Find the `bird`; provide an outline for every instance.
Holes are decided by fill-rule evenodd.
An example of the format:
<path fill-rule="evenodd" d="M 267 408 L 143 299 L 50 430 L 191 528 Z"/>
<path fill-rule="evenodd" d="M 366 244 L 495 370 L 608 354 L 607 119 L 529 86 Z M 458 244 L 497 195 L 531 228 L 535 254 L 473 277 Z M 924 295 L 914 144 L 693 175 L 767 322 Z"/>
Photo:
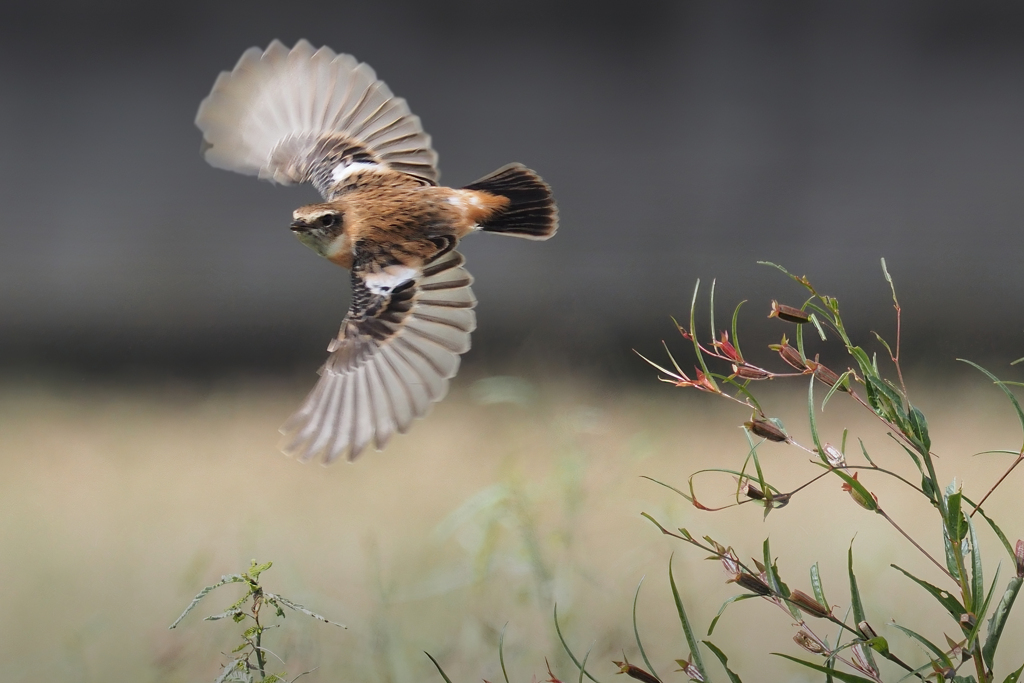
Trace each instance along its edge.
<path fill-rule="evenodd" d="M 283 452 L 304 462 L 316 459 L 327 465 L 344 456 L 352 463 L 372 444 L 378 451 L 445 396 L 476 326 L 473 279 L 456 247 L 470 233 L 483 232 L 546 241 L 558 230 L 558 211 L 550 186 L 535 172 L 520 163 L 509 164 L 460 189 L 439 185 L 438 157 L 419 120 L 366 63 L 301 39 L 290 49 L 276 39 L 264 50 L 254 46 L 243 53 L 233 70 L 221 72 L 197 112 L 195 123 L 202 133 L 201 154 L 210 165 L 286 185 L 310 183 L 325 201 L 295 208 L 289 228 L 303 245 L 350 272 L 352 300 L 310 394 L 281 428 Z"/>

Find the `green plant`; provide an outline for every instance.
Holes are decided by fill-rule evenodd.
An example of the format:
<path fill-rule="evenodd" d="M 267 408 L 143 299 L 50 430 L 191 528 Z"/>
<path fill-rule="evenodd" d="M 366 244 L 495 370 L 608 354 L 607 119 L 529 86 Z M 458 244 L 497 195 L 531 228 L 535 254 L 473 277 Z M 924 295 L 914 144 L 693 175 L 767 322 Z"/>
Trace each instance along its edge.
<path fill-rule="evenodd" d="M 231 651 L 233 659 L 224 665 L 215 683 L 252 683 L 257 680 L 263 683 L 277 683 L 286 679 L 283 673 L 267 673 L 267 654 L 273 654 L 263 643 L 264 632 L 278 625 L 266 623 L 261 614 L 265 604 L 273 607 L 275 616 L 282 619 L 286 616 L 284 608 L 299 612 L 326 624 L 344 627 L 280 595 L 266 591 L 260 583 L 260 575 L 272 566 L 271 562 L 259 564 L 253 559 L 247 572 L 225 575 L 217 582 L 202 589 L 169 628 L 173 630 L 204 597 L 217 588 L 234 583 L 244 584 L 247 590 L 244 595 L 233 603 L 223 612 L 205 617 L 205 621 L 231 619 L 234 623 L 247 624 L 240 636 L 240 644 Z M 303 672 L 292 679 L 296 679 L 310 672 Z"/>
<path fill-rule="evenodd" d="M 714 285 L 710 294 L 711 341 L 703 344 L 694 328 L 699 287 L 694 291 L 688 328 L 675 323 L 682 337 L 692 344 L 698 366 L 688 375 L 665 346 L 671 368 L 643 359 L 662 372 L 662 381 L 723 398 L 751 412 L 744 424 L 747 448 L 739 467 L 718 467 L 694 472 L 683 489 L 653 479 L 705 513 L 745 505 L 760 506 L 764 516 L 786 507 L 794 498 L 824 478 L 837 477 L 854 503 L 866 512 L 879 516 L 939 573 L 934 584 L 893 563 L 891 567 L 935 603 L 949 630 L 944 643 L 935 643 L 913 629 L 917 624 L 892 622 L 890 638 L 880 635 L 881 625 L 869 619 L 855 573 L 852 542 L 846 556 L 850 607 L 840 616 L 825 596 L 825 580 L 816 562 L 809 571 L 810 593 L 788 588 L 766 538 L 756 559 L 745 563 L 733 548 L 680 527 L 672 530 L 647 513 L 642 514 L 664 534 L 709 554 L 711 559 L 721 562 L 740 592 L 726 600 L 707 630 L 707 640 L 699 638 L 686 612 L 669 562 L 669 585 L 690 655 L 677 661 L 681 672 L 694 681 L 712 681 L 707 654 L 715 656 L 731 683 L 739 683 L 740 675 L 730 669 L 725 651 L 710 640 L 719 619 L 732 603 L 757 598 L 776 605 L 795 626 L 794 642 L 818 660 L 773 653 L 825 676 L 826 681 L 877 683 L 914 678 L 980 683 L 1016 683 L 1024 673 L 1024 665 L 998 679 L 993 667 L 1003 631 L 1024 578 L 1024 540 L 1013 545 L 982 506 L 1024 458 L 1024 447 L 990 452 L 1014 455 L 1013 462 L 977 502 L 967 497 L 956 480 L 947 484 L 938 479 L 927 419 L 910 400 L 900 358 L 901 308 L 883 259 L 882 270 L 891 289 L 896 316 L 895 344 L 874 334 L 892 367 L 888 373 L 881 370 L 878 358 L 853 341 L 847 333 L 836 298 L 819 293 L 806 277 L 796 276 L 771 263 L 810 294 L 799 307 L 772 302 L 769 316 L 790 324 L 795 346 L 785 337 L 771 346 L 788 368 L 781 373 L 751 363 L 742 353 L 736 327 L 742 303 L 733 310 L 730 332 L 719 331 L 714 320 Z M 907 489 L 942 531 L 943 553 L 940 560 L 899 524 L 867 486 L 876 477 L 888 477 Z M 849 431 L 832 441 L 818 428 L 818 415 L 830 400 L 843 398 L 873 415 L 894 446 L 888 452 L 871 454 L 861 438 L 848 452 Z M 808 381 L 806 411 L 810 442 L 800 443 L 753 393 L 757 382 L 802 378 Z M 787 490 L 774 484 L 759 450 L 767 441 L 803 451 L 816 471 L 798 487 Z M 976 523 L 980 519 L 990 527 L 1009 557 L 1013 575 L 1005 585 L 984 561 Z M 805 331 L 811 329 L 821 344 L 838 342 L 852 361 L 838 373 L 809 354 Z M 637 625 L 635 596 L 632 629 L 646 669 L 624 660 L 615 662 L 618 672 L 647 683 L 663 681 L 648 657 Z M 709 506 L 697 484 L 704 476 L 733 476 L 728 505 Z M 1005 393 L 1024 431 L 1024 413 L 1011 387 L 1023 385 L 1002 380 L 975 363 L 965 360 Z M 554 626 L 564 649 L 578 671 L 578 680 L 599 681 L 587 667 L 588 656 L 577 657 L 563 637 L 556 605 Z M 896 458 L 905 458 L 912 474 L 902 473 Z M 815 398 L 816 386 L 824 389 L 824 397 Z M 898 633 L 908 638 L 898 641 L 891 636 Z"/>

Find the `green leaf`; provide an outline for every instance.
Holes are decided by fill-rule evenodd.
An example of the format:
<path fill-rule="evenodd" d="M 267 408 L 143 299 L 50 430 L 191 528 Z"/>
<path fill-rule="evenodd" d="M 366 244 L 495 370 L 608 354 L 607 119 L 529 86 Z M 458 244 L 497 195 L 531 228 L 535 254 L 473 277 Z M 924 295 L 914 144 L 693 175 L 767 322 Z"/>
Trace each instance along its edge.
<path fill-rule="evenodd" d="M 709 641 L 702 641 L 705 646 L 712 651 L 719 660 L 726 672 L 729 678 L 732 683 L 742 683 L 742 682 L 739 676 L 729 669 L 727 664 L 728 658 L 719 648 Z"/>
<path fill-rule="evenodd" d="M 672 557 L 670 557 L 669 572 L 670 584 L 677 611 L 690 651 L 692 659 L 691 661 L 700 673 L 706 683 L 711 683 L 709 678 L 698 648 L 698 643 L 694 635 L 689 621 L 686 615 L 685 610 L 674 579 L 672 563 Z"/>
<path fill-rule="evenodd" d="M 1024 431 L 1024 411 L 1017 399 L 1007 385 L 990 372 L 974 362 L 964 359 L 956 359 L 970 365 L 980 371 L 991 379 L 1006 395 L 1012 404 L 1018 416 L 1019 421 Z"/>
<path fill-rule="evenodd" d="M 968 517 L 964 517 L 968 528 L 968 536 L 970 543 L 972 562 L 971 579 L 972 601 L 972 608 L 978 619 L 980 621 L 984 615 L 984 611 L 978 611 L 984 599 L 985 593 L 983 574 L 983 568 L 980 544 L 977 537 L 976 529 L 972 520 Z"/>
<path fill-rule="evenodd" d="M 970 505 L 975 506 L 975 511 L 983 517 L 988 523 L 997 536 L 1010 557 L 1011 562 L 1016 564 L 1016 557 L 1014 549 L 1003 532 L 993 520 L 987 516 L 983 510 L 977 507 L 975 503 L 964 495 L 964 500 Z"/>
<path fill-rule="evenodd" d="M 868 511 L 877 512 L 878 508 L 877 502 L 868 490 L 856 479 L 841 470 L 836 469 L 831 471 L 836 475 L 840 477 L 852 490 L 852 492 L 856 493 L 860 499 L 859 503 Z"/>
<path fill-rule="evenodd" d="M 817 561 L 810 569 L 810 578 L 812 590 L 815 598 L 821 605 L 828 606 L 829 604 L 824 594 L 819 569 Z"/>
<path fill-rule="evenodd" d="M 191 610 L 208 594 L 219 587 L 231 583 L 247 583 L 246 579 L 242 575 L 236 574 L 225 575 L 216 583 L 205 587 L 197 594 L 179 617 L 172 624 L 168 629 L 174 629 Z"/>
<path fill-rule="evenodd" d="M 954 491 L 951 484 L 946 490 L 946 526 L 950 533 L 950 538 L 955 543 L 961 541 L 966 537 L 968 530 L 968 526 L 966 520 L 961 512 L 962 500 L 962 492 L 958 490 Z"/>
<path fill-rule="evenodd" d="M 851 607 L 853 611 L 855 625 L 868 620 L 867 619 L 854 570 L 852 547 L 852 540 L 848 550 L 848 572 L 850 585 L 851 603 Z M 878 667 L 870 650 L 865 650 L 864 654 L 872 666 L 876 671 Z"/>
<path fill-rule="evenodd" d="M 734 310 L 731 323 L 732 343 L 737 352 L 742 359 L 742 356 L 737 329 L 738 316 L 740 308 L 747 300 L 743 300 L 738 303 Z"/>
<path fill-rule="evenodd" d="M 822 341 L 826 341 L 827 339 L 825 332 L 820 322 L 815 314 L 809 314 L 809 319 L 816 329 Z"/>
<path fill-rule="evenodd" d="M 690 334 L 697 358 L 702 369 L 705 375 L 710 375 L 708 368 L 701 350 L 695 326 L 695 311 L 700 282 L 698 278 L 691 303 L 690 316 Z M 708 381 L 716 390 L 717 388 L 714 379 L 709 376 Z"/>
<path fill-rule="evenodd" d="M 312 611 L 305 607 L 277 594 L 266 592 L 265 596 L 269 601 L 278 602 L 282 605 L 292 610 L 300 612 L 312 618 L 327 624 L 348 629 L 345 625 L 331 621 L 319 614 Z"/>
<path fill-rule="evenodd" d="M 810 379 L 808 393 L 808 405 L 809 423 L 812 439 L 819 455 L 825 461 L 824 451 L 819 437 L 815 415 L 813 390 L 815 381 L 813 374 Z"/>
<path fill-rule="evenodd" d="M 830 667 L 826 667 L 810 662 L 805 661 L 788 655 L 779 653 L 770 653 L 772 654 L 802 665 L 812 669 L 826 674 L 846 683 L 874 683 L 871 679 L 837 670 Z"/>
<path fill-rule="evenodd" d="M 709 627 L 707 635 L 711 636 L 716 625 L 726 609 L 732 603 L 748 599 L 761 597 L 763 596 L 747 593 L 731 596 L 723 603 L 714 619 L 712 621 Z"/>
<path fill-rule="evenodd" d="M 782 581 L 778 573 L 778 569 L 771 556 L 770 542 L 767 537 L 763 543 L 763 561 L 767 582 L 775 594 L 784 598 L 789 598 L 790 594 L 790 590 L 786 584 Z M 786 606 L 796 621 L 803 621 L 798 608 L 787 600 Z"/>
<path fill-rule="evenodd" d="M 1020 668 L 1010 674 L 1005 678 L 1003 683 L 1018 683 L 1021 677 L 1024 672 L 1024 664 L 1022 664 Z"/>
<path fill-rule="evenodd" d="M 975 623 L 972 629 L 967 634 L 969 643 L 973 643 L 980 630 L 983 619 L 988 610 L 995 592 L 996 585 L 999 577 L 999 572 L 1001 565 L 996 568 L 996 573 L 991 586 L 986 597 L 981 605 L 977 607 L 975 611 L 976 617 Z"/>
<path fill-rule="evenodd" d="M 895 623 L 890 625 L 901 631 L 919 642 L 934 654 L 937 660 L 941 662 L 946 668 L 954 668 L 951 661 L 945 652 L 933 643 L 919 634 L 910 629 Z"/>
<path fill-rule="evenodd" d="M 642 577 L 636 589 L 632 609 L 632 617 L 634 633 L 637 645 L 648 671 L 657 678 L 661 680 L 647 656 L 640 637 L 637 621 L 637 605 L 639 593 L 645 577 Z"/>
<path fill-rule="evenodd" d="M 590 674 L 587 672 L 585 667 L 593 648 L 593 644 L 588 650 L 585 655 L 580 666 L 580 670 L 578 679 L 578 683 L 582 683 L 584 674 L 585 674 L 590 678 Z"/>
<path fill-rule="evenodd" d="M 1024 581 L 1021 577 L 1014 577 L 1010 581 L 1000 601 L 988 622 L 988 633 L 983 650 L 983 658 L 990 669 L 993 665 L 994 657 L 1002 632 L 1011 609 Z"/>
<path fill-rule="evenodd" d="M 955 621 L 959 622 L 960 619 L 967 611 L 957 598 L 950 593 L 918 578 L 897 565 L 891 564 L 890 566 L 902 573 L 923 588 L 937 600 L 946 610 Z"/>
<path fill-rule="evenodd" d="M 563 648 L 573 663 L 580 670 L 581 674 L 585 673 L 588 678 L 595 683 L 601 683 L 596 679 L 590 673 L 585 671 L 584 664 L 580 662 L 573 653 L 562 634 L 558 620 L 557 603 L 554 606 L 554 621 L 556 633 Z"/>
<path fill-rule="evenodd" d="M 963 557 L 962 547 L 962 543 L 954 544 L 949 537 L 948 532 L 948 528 L 944 523 L 943 528 L 943 536 L 945 557 L 947 569 L 956 581 L 960 581 L 960 572 L 958 562 L 958 557 Z"/>
<path fill-rule="evenodd" d="M 510 683 L 504 660 L 503 645 L 508 622 L 506 622 L 501 631 L 499 638 L 499 660 L 505 683 Z"/>
<path fill-rule="evenodd" d="M 445 682 L 446 683 L 452 683 L 450 678 L 447 675 L 434 657 L 428 652 L 424 651 L 424 652 L 435 666 Z"/>
<path fill-rule="evenodd" d="M 923 414 L 917 407 L 911 406 L 909 418 L 910 425 L 917 439 L 922 444 L 924 451 L 930 451 L 931 443 L 926 420 Z"/>

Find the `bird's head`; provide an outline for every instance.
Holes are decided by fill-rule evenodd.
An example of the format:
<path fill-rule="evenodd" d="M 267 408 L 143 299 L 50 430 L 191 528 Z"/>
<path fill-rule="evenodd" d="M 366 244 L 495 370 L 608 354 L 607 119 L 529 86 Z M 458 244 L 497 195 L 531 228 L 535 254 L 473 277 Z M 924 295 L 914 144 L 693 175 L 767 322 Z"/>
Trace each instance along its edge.
<path fill-rule="evenodd" d="M 329 204 L 314 204 L 298 208 L 293 213 L 293 221 L 290 228 L 299 240 L 322 256 L 330 258 L 341 246 L 344 240 L 340 239 L 344 232 L 344 212 L 336 206 Z"/>

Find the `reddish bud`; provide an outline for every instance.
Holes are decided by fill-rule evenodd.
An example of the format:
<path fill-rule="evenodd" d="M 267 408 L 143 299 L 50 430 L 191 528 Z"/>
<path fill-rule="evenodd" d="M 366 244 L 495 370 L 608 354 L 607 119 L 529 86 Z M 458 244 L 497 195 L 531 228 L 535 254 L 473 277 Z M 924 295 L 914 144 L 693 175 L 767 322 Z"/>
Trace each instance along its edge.
<path fill-rule="evenodd" d="M 1016 571 L 1016 575 L 1019 577 L 1024 577 L 1024 540 L 1018 540 L 1015 547 Z"/>
<path fill-rule="evenodd" d="M 722 354 L 724 356 L 730 360 L 742 363 L 743 360 L 737 349 L 730 343 L 727 332 L 722 331 L 720 341 L 713 341 L 713 346 L 717 348 Z"/>
<path fill-rule="evenodd" d="M 756 418 L 752 420 L 744 423 L 744 427 L 754 434 L 770 441 L 777 442 L 787 442 L 789 439 L 788 435 L 772 422 Z"/>
<path fill-rule="evenodd" d="M 823 647 L 809 634 L 805 631 L 801 630 L 792 639 L 802 648 L 814 654 L 824 654 L 828 651 Z"/>
<path fill-rule="evenodd" d="M 874 511 L 878 509 L 877 498 L 872 492 L 870 497 L 874 500 L 866 500 L 863 496 L 863 494 L 848 483 L 844 483 L 842 486 L 842 490 L 849 493 L 852 499 L 860 506 L 870 511 Z M 858 477 L 858 473 L 854 473 L 852 478 L 856 481 Z"/>
<path fill-rule="evenodd" d="M 807 614 L 819 618 L 824 618 L 831 615 L 831 610 L 817 602 L 814 598 L 799 590 L 793 590 L 789 597 L 790 601 Z"/>
<path fill-rule="evenodd" d="M 810 316 L 803 310 L 789 306 L 780 304 L 774 299 L 771 304 L 771 311 L 768 318 L 776 317 L 785 321 L 800 324 L 809 322 Z"/>

